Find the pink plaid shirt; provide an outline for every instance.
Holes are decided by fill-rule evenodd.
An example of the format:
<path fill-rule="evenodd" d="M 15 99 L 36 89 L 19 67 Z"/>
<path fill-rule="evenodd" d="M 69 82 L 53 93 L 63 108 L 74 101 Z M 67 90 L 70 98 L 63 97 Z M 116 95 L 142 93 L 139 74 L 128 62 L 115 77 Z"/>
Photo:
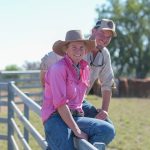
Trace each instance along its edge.
<path fill-rule="evenodd" d="M 73 65 L 73 63 L 71 59 L 66 55 L 66 56 L 55 64 L 50 67 L 49 68 L 45 76 L 45 83 L 44 98 L 41 112 L 42 114 L 42 118 L 43 122 L 47 120 L 51 115 L 52 113 L 56 111 L 58 107 L 64 104 L 67 104 L 70 109 L 75 109 L 82 112 L 82 102 L 84 98 L 87 88 L 89 85 L 89 67 L 87 62 L 83 60 L 81 60 L 79 64 L 80 68 L 80 79 L 78 79 L 78 75 L 76 69 Z"/>

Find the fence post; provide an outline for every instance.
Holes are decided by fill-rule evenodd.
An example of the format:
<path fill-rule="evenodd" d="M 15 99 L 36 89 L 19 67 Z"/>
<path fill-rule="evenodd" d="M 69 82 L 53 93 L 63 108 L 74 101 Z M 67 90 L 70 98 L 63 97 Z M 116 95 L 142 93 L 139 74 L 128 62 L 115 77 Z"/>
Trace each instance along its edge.
<path fill-rule="evenodd" d="M 8 83 L 8 126 L 7 124 L 8 132 L 7 130 L 8 134 L 7 133 L 8 137 L 8 141 L 7 139 L 8 143 L 8 150 L 13 150 L 14 149 L 12 144 L 11 137 L 13 134 L 14 136 L 14 131 L 12 127 L 11 121 L 11 117 L 12 119 L 14 117 L 14 113 L 12 108 L 11 105 L 11 101 L 14 101 L 14 95 L 12 87 L 12 84 L 14 84 L 14 81 L 12 81 Z"/>
<path fill-rule="evenodd" d="M 29 110 L 28 106 L 24 103 L 24 114 L 27 119 L 28 121 L 29 119 Z M 29 134 L 28 130 L 24 127 L 24 137 L 27 142 L 28 144 L 29 142 Z M 28 97 L 28 93 L 24 93 L 27 95 Z"/>

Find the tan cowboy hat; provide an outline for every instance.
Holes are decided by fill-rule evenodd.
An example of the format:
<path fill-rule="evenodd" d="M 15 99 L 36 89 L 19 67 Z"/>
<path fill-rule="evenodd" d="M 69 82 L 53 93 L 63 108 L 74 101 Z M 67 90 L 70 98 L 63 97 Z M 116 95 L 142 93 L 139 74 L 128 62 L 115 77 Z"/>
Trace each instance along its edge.
<path fill-rule="evenodd" d="M 66 33 L 65 41 L 63 41 L 59 40 L 54 43 L 52 48 L 54 52 L 55 52 L 59 55 L 64 56 L 62 55 L 66 54 L 67 46 L 68 43 L 72 42 L 83 41 L 85 43 L 87 52 L 89 52 L 93 50 L 93 48 L 94 50 L 96 45 L 95 40 L 89 40 L 83 39 L 83 36 L 80 30 L 71 30 Z"/>

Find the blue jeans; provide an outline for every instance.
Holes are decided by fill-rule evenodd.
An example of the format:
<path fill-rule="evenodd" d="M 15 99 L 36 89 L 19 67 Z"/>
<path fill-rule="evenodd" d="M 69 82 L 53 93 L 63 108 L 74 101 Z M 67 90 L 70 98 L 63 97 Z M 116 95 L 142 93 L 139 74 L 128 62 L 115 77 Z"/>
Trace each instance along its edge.
<path fill-rule="evenodd" d="M 84 100 L 82 104 L 82 108 L 84 112 L 84 116 L 86 117 L 95 118 L 95 117 L 98 113 L 96 109 L 91 103 L 86 100 Z M 106 121 L 113 125 L 113 122 L 108 118 L 104 120 Z M 114 126 L 112 130 L 114 130 L 115 132 Z"/>
<path fill-rule="evenodd" d="M 102 130 L 102 134 L 100 136 L 100 140 L 97 142 L 101 142 L 106 144 L 107 145 L 114 139 L 115 135 L 115 128 L 112 121 L 111 122 L 110 118 L 106 118 L 105 120 L 99 120 L 101 121 L 101 125 L 103 126 L 99 126 L 99 129 Z M 84 117 L 86 117 L 95 118 L 95 117 L 98 113 L 96 109 L 91 103 L 86 100 L 84 100 L 82 104 L 82 108 L 84 112 Z"/>
<path fill-rule="evenodd" d="M 114 127 L 112 123 L 109 119 L 105 121 L 103 120 L 96 119 L 94 118 L 97 113 L 96 109 L 89 103 L 84 101 L 83 105 L 83 109 L 85 112 L 86 117 L 74 117 L 75 120 L 81 130 L 87 134 L 89 138 L 88 141 L 93 144 L 95 142 L 102 142 L 106 144 L 108 144 L 111 142 L 115 135 L 115 131 Z M 73 133 L 69 127 L 68 129 L 68 127 L 61 118 L 59 114 L 53 114 L 44 124 L 45 133 L 46 137 L 46 140 L 48 144 L 48 150 L 75 150 L 73 142 Z M 87 116 L 89 113 L 89 117 Z"/>

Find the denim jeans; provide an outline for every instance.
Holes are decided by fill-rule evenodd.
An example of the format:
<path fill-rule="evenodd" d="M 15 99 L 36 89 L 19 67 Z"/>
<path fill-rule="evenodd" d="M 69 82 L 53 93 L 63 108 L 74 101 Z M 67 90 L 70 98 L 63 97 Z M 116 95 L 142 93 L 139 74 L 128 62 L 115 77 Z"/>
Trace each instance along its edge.
<path fill-rule="evenodd" d="M 95 142 L 102 142 L 106 144 L 108 144 L 111 142 L 115 135 L 115 132 L 114 127 L 111 121 L 109 120 L 105 120 L 107 121 L 96 119 L 94 118 L 97 113 L 96 109 L 89 103 L 88 102 L 84 102 L 83 105 L 83 109 L 85 112 L 86 117 L 74 117 L 74 118 L 80 129 L 88 135 L 88 141 L 92 144 Z M 46 137 L 46 140 L 48 144 L 48 150 L 75 150 L 73 142 L 73 133 L 69 127 L 68 129 L 68 127 L 61 118 L 59 114 L 53 114 L 44 124 L 45 133 Z M 89 115 L 91 116 L 87 117 L 86 111 L 88 112 L 90 111 Z"/>
<path fill-rule="evenodd" d="M 91 103 L 86 100 L 84 100 L 82 104 L 82 108 L 84 112 L 84 116 L 86 117 L 95 118 L 95 117 L 98 113 L 96 109 Z M 113 125 L 113 122 L 108 118 L 104 120 L 106 121 Z M 114 126 L 112 130 L 114 130 L 115 132 Z"/>
<path fill-rule="evenodd" d="M 112 121 L 111 122 L 110 118 L 105 118 L 107 119 L 103 120 L 102 121 L 104 125 L 104 129 L 101 141 L 98 141 L 104 143 L 107 145 L 114 139 L 116 133 L 115 128 Z M 84 112 L 84 116 L 86 117 L 95 118 L 95 117 L 98 113 L 96 109 L 91 103 L 86 100 L 84 100 L 82 104 L 82 108 Z"/>

